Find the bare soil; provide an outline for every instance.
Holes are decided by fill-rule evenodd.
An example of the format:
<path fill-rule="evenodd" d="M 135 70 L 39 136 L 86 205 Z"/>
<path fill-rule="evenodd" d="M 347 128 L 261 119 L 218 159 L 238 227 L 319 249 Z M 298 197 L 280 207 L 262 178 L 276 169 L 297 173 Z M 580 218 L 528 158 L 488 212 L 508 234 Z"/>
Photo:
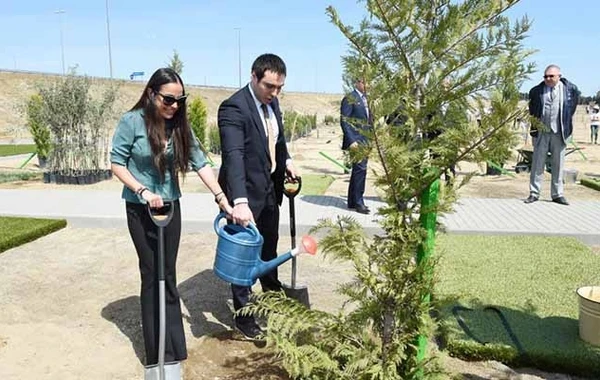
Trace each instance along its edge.
<path fill-rule="evenodd" d="M 0 254 L 0 360 L 0 379 L 137 379 L 142 378 L 143 346 L 139 322 L 139 278 L 136 255 L 126 230 L 69 228 Z M 228 286 L 214 276 L 211 270 L 215 244 L 214 234 L 184 234 L 182 238 L 178 267 L 179 287 L 182 300 L 189 357 L 184 365 L 185 379 L 287 379 L 276 359 L 264 348 L 242 340 L 232 329 L 231 301 Z M 340 127 L 320 125 L 309 137 L 292 142 L 290 150 L 301 173 L 331 174 L 336 179 L 326 194 L 345 198 L 349 176 L 318 152 L 342 161 Z M 331 312 L 341 307 L 342 299 L 333 290 L 338 284 L 350 279 L 350 268 L 317 257 L 299 260 L 299 280 L 309 287 L 313 307 Z M 529 369 L 512 369 L 496 362 L 467 362 L 448 357 L 443 351 L 439 356 L 450 378 L 481 379 L 576 379 L 570 376 Z M 459 192 L 464 197 L 525 198 L 528 194 L 528 174 L 484 176 L 485 168 L 462 162 L 458 171 L 479 170 L 480 174 Z M 580 174 L 599 175 L 600 146 L 587 144 L 589 130 L 583 113 L 576 115 L 575 142 L 584 149 L 587 161 L 576 152 L 567 157 L 567 168 L 577 169 Z M 575 183 L 565 185 L 568 200 L 599 200 L 598 193 Z M 31 188 L 66 189 L 75 185 L 50 185 L 35 181 L 0 184 L 0 188 Z M 119 191 L 122 185 L 116 180 L 76 188 Z M 206 191 L 200 181 L 193 175 L 188 175 L 182 191 Z M 0 160 L 0 170 L 16 169 L 23 161 L 22 157 Z M 288 250 L 289 237 L 281 236 L 279 252 Z M 378 196 L 369 178 L 366 196 Z M 289 265 L 280 268 L 282 280 L 289 278 Z M 123 87 L 132 86 L 132 93 L 138 93 L 141 85 L 124 82 Z M 316 109 L 333 100 L 329 99 L 314 102 Z M 37 171 L 36 163 L 32 161 L 25 169 Z M 549 183 L 543 190 L 549 192 Z"/>

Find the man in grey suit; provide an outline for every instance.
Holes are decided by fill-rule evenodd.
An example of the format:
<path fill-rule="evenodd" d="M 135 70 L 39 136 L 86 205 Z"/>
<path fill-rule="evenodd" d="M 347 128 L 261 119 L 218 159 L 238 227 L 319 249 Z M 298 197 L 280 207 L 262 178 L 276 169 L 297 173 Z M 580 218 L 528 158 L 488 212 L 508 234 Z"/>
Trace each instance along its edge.
<path fill-rule="evenodd" d="M 362 132 L 371 128 L 371 116 L 368 108 L 365 90 L 365 86 L 362 80 L 356 80 L 354 90 L 345 96 L 341 102 L 340 113 L 340 122 L 343 134 L 342 150 L 352 150 L 357 148 L 361 145 L 368 143 L 367 138 Z M 353 162 L 347 198 L 347 207 L 350 209 L 355 209 L 358 213 L 369 214 L 370 210 L 366 207 L 363 197 L 366 185 L 367 163 L 367 157 L 359 161 Z"/>
<path fill-rule="evenodd" d="M 533 155 L 530 179 L 530 194 L 525 203 L 533 203 L 539 199 L 547 154 L 551 152 L 551 196 L 553 202 L 564 205 L 569 204 L 563 194 L 563 174 L 566 144 L 573 131 L 573 118 L 578 102 L 579 92 L 576 86 L 561 76 L 560 68 L 555 65 L 549 65 L 544 72 L 544 81 L 531 89 L 529 93 L 529 113 L 539 120 L 538 126 L 533 125 L 531 130 L 533 149 Z"/>

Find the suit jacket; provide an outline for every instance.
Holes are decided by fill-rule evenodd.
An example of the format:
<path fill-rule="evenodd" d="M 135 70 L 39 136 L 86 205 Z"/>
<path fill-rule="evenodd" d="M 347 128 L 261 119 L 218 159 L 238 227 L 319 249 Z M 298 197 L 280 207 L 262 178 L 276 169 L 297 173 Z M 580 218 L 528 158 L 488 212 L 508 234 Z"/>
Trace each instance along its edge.
<path fill-rule="evenodd" d="M 365 131 L 370 129 L 370 119 L 367 115 L 366 106 L 362 100 L 358 92 L 355 90 L 343 97 L 340 110 L 340 123 L 343 133 L 342 149 L 347 150 L 353 142 L 366 143 L 367 139 L 360 131 Z"/>
<path fill-rule="evenodd" d="M 575 85 L 564 78 L 560 78 L 563 85 L 562 103 L 560 107 L 560 119 L 563 138 L 566 141 L 571 135 L 573 130 L 572 119 L 578 103 L 580 93 L 578 89 Z M 541 120 L 544 106 L 544 93 L 545 83 L 541 81 L 541 83 L 532 88 L 529 93 L 529 113 L 537 118 Z"/>
<path fill-rule="evenodd" d="M 271 164 L 268 149 L 268 143 L 261 116 L 256 107 L 254 99 L 247 85 L 221 103 L 218 112 L 218 125 L 220 134 L 222 153 L 222 163 L 219 174 L 219 183 L 230 202 L 238 198 L 248 198 L 249 206 L 255 216 L 260 214 L 266 203 L 269 193 L 274 189 L 278 205 L 282 203 L 286 161 L 289 157 L 285 140 L 282 117 L 277 98 L 274 98 L 270 105 L 275 115 L 279 128 L 279 134 L 276 143 L 276 171 L 271 175 Z"/>

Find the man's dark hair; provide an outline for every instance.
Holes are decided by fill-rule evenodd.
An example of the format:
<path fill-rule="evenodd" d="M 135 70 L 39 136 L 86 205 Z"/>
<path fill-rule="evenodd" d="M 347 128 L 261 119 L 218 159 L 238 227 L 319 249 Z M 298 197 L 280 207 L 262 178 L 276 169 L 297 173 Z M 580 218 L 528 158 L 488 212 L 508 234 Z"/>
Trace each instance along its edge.
<path fill-rule="evenodd" d="M 277 74 L 286 75 L 286 66 L 283 60 L 279 56 L 272 54 L 263 54 L 256 58 L 252 66 L 251 72 L 255 74 L 258 81 L 259 81 L 263 78 L 266 71 L 271 71 Z"/>

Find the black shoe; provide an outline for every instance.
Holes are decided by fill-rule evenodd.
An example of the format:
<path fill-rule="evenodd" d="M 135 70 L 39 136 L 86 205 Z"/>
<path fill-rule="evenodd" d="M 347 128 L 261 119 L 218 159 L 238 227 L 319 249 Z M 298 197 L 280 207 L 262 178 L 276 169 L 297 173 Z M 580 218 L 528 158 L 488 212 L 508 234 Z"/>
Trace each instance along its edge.
<path fill-rule="evenodd" d="M 370 210 L 365 206 L 356 206 L 356 212 L 363 214 L 369 214 L 370 212 Z"/>
<path fill-rule="evenodd" d="M 553 202 L 564 205 L 569 205 L 569 203 L 566 199 L 565 197 L 561 196 L 555 198 L 553 198 L 552 201 Z"/>
<path fill-rule="evenodd" d="M 259 338 L 263 335 L 263 332 L 255 321 L 250 321 L 252 322 L 248 322 L 241 324 L 235 323 L 235 328 L 243 335 L 246 340 L 252 341 L 263 340 Z"/>
<path fill-rule="evenodd" d="M 535 202 L 539 200 L 539 197 L 532 195 L 531 195 L 523 202 L 527 204 Z"/>

